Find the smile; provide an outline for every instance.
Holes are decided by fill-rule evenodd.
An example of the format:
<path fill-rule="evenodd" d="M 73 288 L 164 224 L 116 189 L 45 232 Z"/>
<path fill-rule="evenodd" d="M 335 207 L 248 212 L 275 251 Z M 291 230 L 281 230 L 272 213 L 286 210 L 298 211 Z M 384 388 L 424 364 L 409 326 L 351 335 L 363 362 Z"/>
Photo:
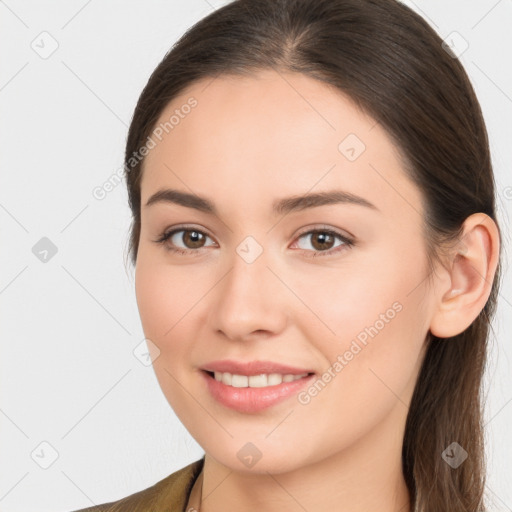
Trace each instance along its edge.
<path fill-rule="evenodd" d="M 258 375 L 249 375 L 234 374 L 227 372 L 214 372 L 214 377 L 216 381 L 221 382 L 226 385 L 238 388 L 250 387 L 251 388 L 260 388 L 279 385 L 285 382 L 291 382 L 307 376 L 308 372 L 297 375 L 273 373 L 267 374 L 263 373 Z"/>
<path fill-rule="evenodd" d="M 200 372 L 206 385 L 205 392 L 209 394 L 215 401 L 223 406 L 241 413 L 252 414 L 261 412 L 294 397 L 315 379 L 315 373 L 287 374 L 279 374 L 275 373 L 254 375 L 232 374 L 228 372 L 214 372 L 202 370 Z"/>

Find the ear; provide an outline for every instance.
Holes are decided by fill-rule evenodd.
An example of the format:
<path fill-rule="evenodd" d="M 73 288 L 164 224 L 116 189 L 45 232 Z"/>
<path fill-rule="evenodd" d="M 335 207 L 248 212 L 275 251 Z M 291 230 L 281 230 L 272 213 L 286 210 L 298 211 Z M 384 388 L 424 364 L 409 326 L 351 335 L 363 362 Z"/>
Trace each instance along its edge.
<path fill-rule="evenodd" d="M 431 333 L 440 338 L 446 338 L 458 335 L 466 329 L 477 317 L 484 307 L 490 294 L 499 258 L 499 232 L 495 222 L 487 214 L 477 213 L 468 217 L 464 222 L 462 234 L 454 252 L 450 255 L 442 285 L 438 288 L 435 309 L 431 322 L 430 329 Z"/>

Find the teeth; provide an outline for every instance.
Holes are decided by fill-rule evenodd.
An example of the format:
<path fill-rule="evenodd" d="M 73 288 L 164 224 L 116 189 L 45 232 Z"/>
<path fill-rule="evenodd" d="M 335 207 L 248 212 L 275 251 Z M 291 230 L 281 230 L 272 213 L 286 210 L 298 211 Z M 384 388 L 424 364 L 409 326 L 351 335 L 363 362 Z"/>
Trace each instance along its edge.
<path fill-rule="evenodd" d="M 230 386 L 239 388 L 246 387 L 256 388 L 279 385 L 283 382 L 291 382 L 307 376 L 309 373 L 304 373 L 299 375 L 287 374 L 282 375 L 277 373 L 267 374 L 262 374 L 250 376 L 236 374 L 232 374 L 228 372 L 214 372 L 214 378 L 218 381 Z"/>
<path fill-rule="evenodd" d="M 249 383 L 248 385 L 249 380 L 248 376 L 239 375 L 233 374 L 231 377 L 231 386 L 234 387 L 248 387 Z"/>

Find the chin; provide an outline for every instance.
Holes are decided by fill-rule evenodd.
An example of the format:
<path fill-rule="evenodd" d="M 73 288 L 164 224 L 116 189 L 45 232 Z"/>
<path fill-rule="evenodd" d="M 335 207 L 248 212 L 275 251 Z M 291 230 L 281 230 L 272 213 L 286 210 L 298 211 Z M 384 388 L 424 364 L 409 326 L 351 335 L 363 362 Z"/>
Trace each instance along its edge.
<path fill-rule="evenodd" d="M 306 453 L 296 448 L 300 443 L 293 442 L 286 448 L 282 443 L 280 447 L 275 447 L 267 442 L 262 441 L 253 443 L 246 441 L 239 443 L 231 441 L 224 445 L 216 444 L 211 451 L 208 446 L 203 447 L 208 457 L 212 457 L 214 460 L 233 471 L 238 473 L 251 474 L 278 474 L 290 472 L 301 468 L 314 462 L 310 460 Z"/>

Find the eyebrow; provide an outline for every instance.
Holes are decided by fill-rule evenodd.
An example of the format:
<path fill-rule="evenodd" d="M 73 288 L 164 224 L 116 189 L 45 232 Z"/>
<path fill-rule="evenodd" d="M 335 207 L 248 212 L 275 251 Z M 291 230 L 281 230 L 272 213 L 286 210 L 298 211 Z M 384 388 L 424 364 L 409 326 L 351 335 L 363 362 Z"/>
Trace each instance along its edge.
<path fill-rule="evenodd" d="M 351 204 L 363 206 L 378 211 L 379 210 L 374 204 L 363 198 L 354 194 L 340 190 L 329 191 L 292 196 L 274 201 L 272 208 L 274 215 L 280 215 L 311 208 L 332 204 Z M 158 191 L 151 196 L 146 203 L 145 207 L 158 203 L 168 203 L 175 204 L 194 209 L 212 215 L 218 216 L 218 212 L 213 202 L 204 197 L 174 189 L 164 189 Z"/>

